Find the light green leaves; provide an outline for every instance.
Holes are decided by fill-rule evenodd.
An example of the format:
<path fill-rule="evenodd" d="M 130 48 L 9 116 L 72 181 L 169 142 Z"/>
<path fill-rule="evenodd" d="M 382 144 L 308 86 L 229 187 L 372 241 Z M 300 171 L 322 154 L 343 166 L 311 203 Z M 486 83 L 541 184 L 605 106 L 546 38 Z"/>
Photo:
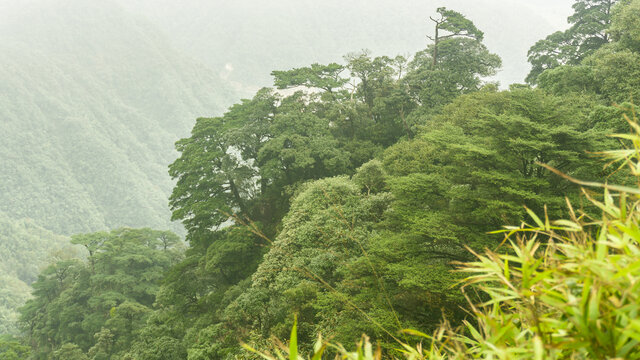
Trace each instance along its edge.
<path fill-rule="evenodd" d="M 298 358 L 298 353 L 297 332 L 297 314 L 294 318 L 294 323 L 291 332 L 290 336 L 289 349 L 289 360 L 297 360 Z"/>
<path fill-rule="evenodd" d="M 614 186 L 584 183 L 584 185 L 605 188 L 601 201 L 588 198 L 591 203 L 603 212 L 600 221 L 578 216 L 570 209 L 571 220 L 549 221 L 546 215 L 543 220 L 531 210 L 526 210 L 535 225 L 509 229 L 505 238 L 511 246 L 501 251 L 477 255 L 477 261 L 463 265 L 461 271 L 469 273 L 466 284 L 484 293 L 490 299 L 480 304 L 471 304 L 476 323 L 466 323 L 467 334 L 436 338 L 430 354 L 431 358 L 465 358 L 472 353 L 476 358 L 540 359 L 615 358 L 640 359 L 638 318 L 640 305 L 640 261 L 638 257 L 640 238 L 640 212 L 637 205 L 640 200 L 637 190 L 629 193 L 619 193 Z M 620 158 L 621 151 L 604 153 L 613 159 L 624 163 L 633 162 L 640 156 L 640 147 L 635 145 Z M 632 126 L 634 134 L 622 137 L 635 143 L 637 126 Z M 438 331 L 453 333 L 452 328 L 445 326 Z"/>
<path fill-rule="evenodd" d="M 546 70 L 552 69 L 565 64 L 578 64 L 585 58 L 610 41 L 609 35 L 607 31 L 611 23 L 612 9 L 617 0 L 577 0 L 573 6 L 574 14 L 569 17 L 568 22 L 573 25 L 566 31 L 558 31 L 535 43 L 529 50 L 528 59 L 532 66 L 532 70 L 525 80 L 531 84 L 536 84 L 539 76 Z"/>

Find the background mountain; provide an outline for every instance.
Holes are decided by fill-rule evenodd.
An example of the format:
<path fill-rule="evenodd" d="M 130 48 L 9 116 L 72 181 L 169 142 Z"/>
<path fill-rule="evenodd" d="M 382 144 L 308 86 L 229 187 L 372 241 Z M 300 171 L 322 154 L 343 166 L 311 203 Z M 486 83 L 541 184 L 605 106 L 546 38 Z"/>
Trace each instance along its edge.
<path fill-rule="evenodd" d="M 4 160 L 0 165 L 0 210 L 16 218 L 28 217 L 45 227 L 62 234 L 68 234 L 118 226 L 144 226 L 166 227 L 168 223 L 167 196 L 172 184 L 166 173 L 166 166 L 174 156 L 173 143 L 188 132 L 196 116 L 219 113 L 234 97 L 216 76 L 195 62 L 182 56 L 151 26 L 128 14 L 110 2 L 66 1 L 62 7 L 59 2 L 44 3 L 6 22 L 0 35 L 0 113 L 3 142 L 0 153 Z"/>
<path fill-rule="evenodd" d="M 2 261 L 0 265 L 0 333 L 12 332 L 17 318 L 15 309 L 23 304 L 29 296 L 31 290 L 29 284 L 36 280 L 37 275 L 41 268 L 41 264 L 50 260 L 58 259 L 75 253 L 74 249 L 70 248 L 66 237 L 55 234 L 37 225 L 31 220 L 25 219 L 17 220 L 9 218 L 6 214 L 0 213 L 0 257 Z M 63 249 L 54 257 L 50 257 L 51 248 Z"/>
<path fill-rule="evenodd" d="M 165 169 L 174 157 L 174 141 L 187 135 L 197 116 L 218 114 L 236 98 L 234 91 L 219 77 L 202 65 L 176 51 L 156 27 L 109 1 L 92 2 L 78 1 L 35 1 L 3 12 L 0 23 L 0 210 L 2 214 L 0 243 L 3 265 L 22 261 L 24 269 L 9 272 L 10 266 L 1 267 L 2 291 L 8 291 L 20 300 L 28 290 L 24 285 L 33 280 L 48 252 L 62 244 L 59 236 L 124 226 L 138 227 L 147 226 L 163 229 L 173 227 L 166 201 L 173 184 Z M 13 306 L 11 302 L 3 302 L 2 306 Z"/>

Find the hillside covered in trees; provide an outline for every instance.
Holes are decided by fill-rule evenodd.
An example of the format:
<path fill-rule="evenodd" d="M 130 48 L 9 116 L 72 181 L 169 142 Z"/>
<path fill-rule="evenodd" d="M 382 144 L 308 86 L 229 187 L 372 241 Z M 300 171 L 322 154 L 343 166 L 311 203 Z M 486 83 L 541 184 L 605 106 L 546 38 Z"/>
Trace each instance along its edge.
<path fill-rule="evenodd" d="M 504 338 L 504 359 L 547 358 L 638 358 L 637 311 L 639 265 L 630 265 L 638 245 L 636 206 L 616 194 L 617 208 L 611 195 L 580 190 L 580 184 L 614 183 L 633 194 L 637 166 L 638 136 L 609 136 L 627 131 L 634 115 L 632 100 L 640 98 L 640 0 L 576 0 L 566 29 L 538 41 L 528 50 L 531 69 L 525 84 L 514 84 L 504 91 L 487 79 L 499 70 L 503 60 L 485 45 L 485 35 L 472 16 L 442 6 L 429 16 L 431 44 L 411 56 L 384 56 L 365 51 L 348 53 L 342 62 L 273 70 L 273 85 L 234 105 L 221 116 L 198 118 L 189 135 L 176 142 L 177 158 L 168 167 L 167 185 L 175 182 L 168 201 L 173 220 L 182 221 L 186 234 L 186 246 L 170 231 L 124 228 L 96 233 L 75 226 L 74 218 L 91 211 L 68 212 L 43 209 L 41 223 L 50 215 L 69 217 L 69 228 L 58 229 L 65 234 L 83 232 L 69 241 L 86 255 L 60 258 L 41 271 L 33 285 L 33 297 L 20 310 L 18 335 L 0 339 L 0 355 L 10 359 L 225 359 L 258 357 L 240 346 L 265 350 L 282 338 L 303 354 L 311 353 L 319 334 L 347 347 L 368 335 L 384 357 L 400 357 L 399 343 L 413 341 L 402 329 L 416 329 L 428 334 L 440 329 L 441 351 L 420 350 L 414 359 L 501 358 L 487 345 Z M 527 302 L 525 292 L 511 293 L 551 273 L 534 269 L 543 263 L 556 265 L 568 283 L 558 282 L 541 298 L 550 308 L 561 303 L 575 307 L 529 324 L 501 313 L 547 309 Z M 512 242 L 510 251 L 502 234 L 492 233 L 506 225 L 518 226 L 531 218 L 548 240 Z M 466 266 L 468 270 L 486 274 L 487 284 L 474 293 L 461 291 L 459 282 L 469 274 L 454 271 L 456 264 L 472 262 L 487 249 L 497 251 L 490 260 Z M 161 137 L 166 125 L 160 116 L 176 104 L 166 103 L 150 127 L 129 130 L 138 145 L 153 130 Z M 105 171 L 105 183 L 93 190 L 110 200 L 104 189 L 119 191 L 138 189 L 112 181 L 112 171 L 121 171 L 126 162 Z M 554 249 L 555 230 L 581 234 L 537 260 L 539 246 Z M 607 153 L 609 158 L 632 164 L 631 169 L 604 166 L 596 154 L 631 145 L 636 149 Z M 614 307 L 613 328 L 623 323 L 627 331 L 604 334 L 597 321 Z M 148 156 L 164 156 L 151 163 L 142 151 L 139 167 L 154 165 L 151 174 L 172 155 L 154 151 L 150 141 Z M 549 225 L 548 219 L 564 218 L 568 202 L 585 215 L 561 223 Z M 25 221 L 13 226 L 27 237 L 44 231 Z M 495 306 L 489 315 L 469 304 L 483 303 Z M 507 349 L 529 344 L 532 352 L 508 353 Z M 517 278 L 508 290 L 492 288 L 492 284 L 510 281 Z M 93 153 L 66 147 L 70 158 Z M 133 206 L 123 219 L 143 219 Z M 588 313 L 588 324 L 579 328 L 581 311 Z M 478 317 L 482 335 L 468 324 Z M 605 293 L 610 308 L 597 308 Z M 607 227 L 608 220 L 624 223 L 614 230 Z M 144 192 L 136 195 L 149 202 L 155 195 Z M 117 196 L 139 206 L 137 197 Z M 151 222 L 122 225 L 162 227 Z M 523 329 L 520 336 L 508 331 L 515 326 Z M 567 295 L 552 292 L 568 285 Z M 596 223 L 602 230 L 583 231 Z M 98 224 L 112 228 L 117 221 Z M 127 83 L 117 90 L 132 91 Z M 341 348 L 326 351 L 331 357 Z"/>
<path fill-rule="evenodd" d="M 107 2 L 96 3 L 76 1 L 52 11 L 54 4 L 21 14 L 3 23 L 1 59 L 2 99 L 1 112 L 3 132 L 0 210 L 18 219 L 28 217 L 57 233 L 68 234 L 120 225 L 139 226 L 167 226 L 165 192 L 173 186 L 166 175 L 166 166 L 174 156 L 172 149 L 164 147 L 182 133 L 187 135 L 192 115 L 223 108 L 232 96 L 220 81 L 193 62 L 172 50 L 167 41 L 151 27 L 127 17 L 118 7 Z M 111 57 L 118 58 L 118 69 L 108 68 Z"/>
<path fill-rule="evenodd" d="M 36 279 L 50 252 L 60 249 L 69 241 L 60 241 L 61 236 L 124 226 L 181 229 L 170 221 L 167 199 L 173 185 L 166 173 L 166 167 L 176 156 L 171 144 L 187 134 L 196 115 L 220 113 L 235 97 L 232 88 L 205 67 L 177 52 L 154 27 L 128 14 L 111 2 L 64 1 L 35 1 L 11 12 L 3 11 L 0 17 L 0 218 L 3 225 L 0 230 L 1 278 L 13 285 L 1 288 L 11 300 L 0 304 L 3 313 L 0 328 L 11 326 L 4 321 L 5 306 L 11 309 L 29 294 L 27 284 Z"/>
<path fill-rule="evenodd" d="M 0 0 L 0 154 L 0 211 L 7 220 L 16 223 L 4 229 L 18 229 L 24 221 L 54 233 L 39 240 L 38 251 L 21 252 L 20 233 L 7 234 L 0 245 L 10 264 L 20 259 L 32 272 L 22 279 L 9 275 L 25 292 L 0 286 L 11 298 L 9 309 L 17 307 L 27 295 L 27 286 L 54 251 L 62 248 L 57 238 L 75 233 L 117 228 L 121 226 L 146 226 L 183 232 L 179 223 L 171 223 L 167 202 L 173 183 L 166 173 L 166 166 L 175 159 L 174 141 L 187 135 L 197 116 L 216 116 L 241 96 L 252 96 L 257 88 L 271 83 L 272 69 L 303 66 L 310 62 L 337 62 L 346 52 L 367 47 L 379 52 L 408 54 L 424 46 L 427 24 L 424 17 L 437 3 L 412 0 L 399 9 L 392 1 L 317 2 L 280 0 L 276 3 L 241 1 L 87 0 Z M 533 8 L 520 1 L 498 8 L 490 3 L 458 4 L 489 26 L 491 44 L 507 58 L 497 80 L 519 79 L 524 75 L 526 46 L 549 28 L 561 28 L 559 14 L 568 11 L 570 0 L 560 2 L 547 0 L 548 10 Z M 513 12 L 529 15 L 504 25 L 518 33 L 526 27 L 527 41 L 515 43 L 505 39 L 510 36 L 489 21 L 494 15 L 506 18 Z M 13 327 L 8 321 L 0 320 L 0 327 Z M 384 22 L 369 22 L 370 17 Z"/>

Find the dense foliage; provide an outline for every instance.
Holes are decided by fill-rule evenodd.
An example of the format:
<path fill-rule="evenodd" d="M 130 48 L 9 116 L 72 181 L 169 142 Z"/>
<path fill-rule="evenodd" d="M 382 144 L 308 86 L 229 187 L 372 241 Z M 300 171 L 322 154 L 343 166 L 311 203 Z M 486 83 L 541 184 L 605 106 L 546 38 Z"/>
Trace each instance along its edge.
<path fill-rule="evenodd" d="M 266 347 L 274 337 L 287 338 L 296 314 L 296 343 L 302 351 L 310 351 L 319 332 L 331 337 L 333 342 L 352 344 L 365 332 L 381 345 L 381 352 L 392 355 L 398 341 L 410 341 L 400 331 L 409 327 L 429 332 L 439 329 L 443 316 L 455 327 L 477 312 L 477 304 L 494 295 L 488 286 L 464 295 L 456 285 L 465 275 L 453 272 L 453 262 L 468 262 L 488 248 L 497 251 L 488 257 L 502 261 L 537 245 L 525 241 L 509 250 L 500 247 L 502 236 L 488 233 L 507 223 L 517 224 L 535 212 L 553 218 L 563 215 L 567 198 L 588 214 L 595 214 L 600 203 L 584 201 L 579 186 L 540 167 L 542 162 L 571 177 L 591 181 L 629 182 L 624 169 L 603 168 L 591 152 L 615 148 L 620 140 L 606 136 L 625 127 L 619 116 L 630 108 L 624 104 L 638 88 L 638 0 L 625 1 L 603 12 L 606 2 L 578 0 L 566 37 L 579 51 L 536 75 L 538 88 L 517 84 L 504 91 L 482 79 L 498 70 L 501 60 L 483 45 L 483 34 L 466 15 L 441 7 L 432 17 L 433 43 L 410 58 L 374 56 L 367 52 L 347 54 L 344 64 L 317 64 L 272 73 L 276 89 L 262 88 L 255 96 L 231 107 L 222 117 L 198 119 L 190 136 L 175 143 L 180 156 L 168 167 L 175 184 L 169 202 L 174 219 L 183 222 L 189 247 L 183 254 L 173 249 L 177 239 L 165 232 L 126 229 L 72 236 L 72 242 L 87 249 L 87 260 L 63 259 L 44 270 L 34 285 L 34 297 L 22 309 L 21 326 L 34 358 L 99 359 L 218 359 L 254 356 L 239 347 L 241 341 L 255 348 Z M 591 25 L 584 19 L 596 19 L 607 27 Z M 515 264 L 511 274 L 525 272 Z M 6 346 L 18 346 L 9 338 Z"/>
<path fill-rule="evenodd" d="M 169 215 L 166 209 L 166 198 L 173 184 L 166 176 L 166 167 L 176 155 L 167 145 L 188 132 L 194 114 L 221 111 L 229 100 L 224 83 L 214 86 L 220 80 L 171 48 L 153 28 L 108 2 L 71 1 L 61 6 L 43 4 L 41 10 L 33 9 L 10 20 L 1 27 L 0 70 L 0 131 L 3 135 L 0 153 L 4 160 L 0 164 L 0 209 L 15 219 L 32 218 L 38 225 L 64 235 L 120 226 L 140 226 L 167 227 Z M 101 59 L 115 57 L 118 62 L 106 62 Z M 28 25 L 26 18 L 38 25 Z"/>
<path fill-rule="evenodd" d="M 609 29 L 614 6 L 619 0 L 576 0 L 573 6 L 574 13 L 567 20 L 571 26 L 567 30 L 556 32 L 539 41 L 531 47 L 528 54 L 532 69 L 527 78 L 527 82 L 535 84 L 539 75 L 545 71 L 565 64 L 574 65 L 578 64 L 587 57 L 591 55 L 601 47 L 611 41 Z"/>
<path fill-rule="evenodd" d="M 602 156 L 613 163 L 629 169 L 630 178 L 636 180 L 634 186 L 583 181 L 572 178 L 551 167 L 545 166 L 562 177 L 584 186 L 587 201 L 601 211 L 600 218 L 594 218 L 567 202 L 567 219 L 551 220 L 547 214 L 540 216 L 529 210 L 530 224 L 505 227 L 504 248 L 479 254 L 474 253 L 475 261 L 460 264 L 460 271 L 466 274 L 463 290 L 467 293 L 479 292 L 485 295 L 481 301 L 475 302 L 468 298 L 472 316 L 459 327 L 453 327 L 446 320 L 431 336 L 419 331 L 407 330 L 402 332 L 428 342 L 413 347 L 407 343 L 400 343 L 404 357 L 411 360 L 426 359 L 433 360 L 478 358 L 483 359 L 640 359 L 638 316 L 640 296 L 639 224 L 638 201 L 640 190 L 637 186 L 640 161 L 640 124 L 632 111 L 631 117 L 625 116 L 632 128 L 630 134 L 615 134 L 625 148 L 601 152 Z M 353 353 L 344 347 L 319 340 L 314 347 L 313 359 L 320 358 L 327 348 L 333 348 L 345 359 L 380 360 L 383 356 L 379 348 L 374 352 L 369 338 L 364 336 Z M 288 348 L 273 346 L 275 356 L 244 345 L 246 349 L 267 359 L 296 359 L 298 350 L 297 328 L 294 323 Z"/>
<path fill-rule="evenodd" d="M 74 236 L 72 242 L 85 248 L 89 254 L 85 261 L 74 258 L 61 259 L 45 269 L 33 284 L 34 296 L 21 310 L 20 321 L 25 331 L 25 342 L 31 346 L 33 358 L 44 359 L 54 356 L 61 359 L 68 357 L 54 354 L 71 351 L 80 352 L 85 351 L 93 359 L 108 359 L 127 349 L 141 327 L 145 322 L 153 304 L 164 272 L 179 261 L 181 254 L 179 237 L 173 233 L 148 229 L 133 229 L 124 228 L 106 232 L 93 233 Z"/>
<path fill-rule="evenodd" d="M 480 301 L 468 299 L 472 316 L 456 328 L 446 321 L 431 336 L 419 331 L 404 329 L 403 333 L 427 342 L 413 347 L 407 341 L 398 343 L 405 358 L 412 360 L 469 359 L 598 359 L 603 358 L 640 359 L 640 330 L 638 326 L 638 311 L 640 307 L 640 259 L 639 205 L 640 188 L 611 184 L 576 180 L 551 167 L 545 166 L 562 177 L 590 188 L 584 191 L 588 202 L 602 212 L 601 218 L 596 219 L 567 203 L 568 219 L 551 221 L 547 213 L 540 217 L 528 209 L 531 224 L 523 223 L 519 226 L 507 226 L 505 230 L 495 233 L 505 233 L 504 246 L 496 251 L 486 250 L 484 254 L 473 253 L 475 261 L 460 264 L 459 271 L 465 274 L 463 290 L 467 295 L 479 292 L 484 295 Z M 605 158 L 630 170 L 631 178 L 636 180 L 640 174 L 640 125 L 635 118 L 625 116 L 632 128 L 631 134 L 616 134 L 626 148 L 601 153 Z M 368 336 L 364 336 L 353 353 L 341 345 L 319 339 L 314 346 L 313 359 L 321 358 L 326 351 L 336 351 L 345 359 L 378 360 L 384 358 L 380 346 L 375 352 Z M 299 343 L 297 324 L 295 319 L 288 347 L 273 343 L 272 353 L 262 352 L 243 343 L 244 348 L 268 360 L 298 359 Z M 593 197 L 597 188 L 605 190 Z"/>
<path fill-rule="evenodd" d="M 55 234 L 43 228 L 28 220 L 16 221 L 0 212 L 0 267 L 0 334 L 12 334 L 16 332 L 17 308 L 23 305 L 30 295 L 31 289 L 29 285 L 36 280 L 41 269 L 40 265 L 57 256 L 59 252 L 50 253 L 51 249 L 59 249 L 68 252 L 74 252 L 69 247 L 67 238 Z"/>
<path fill-rule="evenodd" d="M 640 359 L 640 331 L 638 327 L 640 300 L 640 265 L 638 196 L 640 189 L 587 182 L 588 186 L 605 188 L 602 201 L 589 197 L 589 201 L 603 212 L 601 219 L 592 219 L 569 206 L 569 219 L 550 221 L 548 217 L 539 217 L 531 213 L 533 224 L 507 231 L 508 251 L 492 252 L 477 256 L 477 260 L 464 266 L 461 270 L 469 274 L 466 284 L 488 295 L 486 301 L 473 305 L 474 319 L 465 323 L 466 329 L 455 330 L 445 325 L 427 355 L 428 359 L 451 359 L 466 358 L 470 353 L 479 358 L 537 359 L 617 358 L 622 359 Z M 606 152 L 605 156 L 630 167 L 633 178 L 639 176 L 638 165 L 640 158 L 640 127 L 634 119 L 632 134 L 619 135 L 620 139 L 632 139 L 631 149 Z"/>

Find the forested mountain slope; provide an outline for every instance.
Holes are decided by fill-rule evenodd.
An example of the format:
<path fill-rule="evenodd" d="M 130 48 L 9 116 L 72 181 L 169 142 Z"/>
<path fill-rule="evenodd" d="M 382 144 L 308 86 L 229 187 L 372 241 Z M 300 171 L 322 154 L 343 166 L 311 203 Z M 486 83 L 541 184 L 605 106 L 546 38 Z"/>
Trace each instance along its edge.
<path fill-rule="evenodd" d="M 0 275 L 9 282 L 34 280 L 46 254 L 61 243 L 58 236 L 123 226 L 152 226 L 163 230 L 172 226 L 166 200 L 173 184 L 165 169 L 175 156 L 174 142 L 188 133 L 196 115 L 220 113 L 235 98 L 234 94 L 217 75 L 172 48 L 159 30 L 109 1 L 28 1 L 5 9 L 0 16 L 0 198 L 2 263 L 25 262 L 23 277 L 2 267 Z M 27 291 L 10 290 L 18 298 L 23 298 Z M 25 223 L 37 231 L 22 231 Z"/>
<path fill-rule="evenodd" d="M 166 175 L 166 166 L 173 156 L 173 142 L 188 131 L 196 114 L 216 114 L 233 97 L 219 79 L 197 64 L 173 51 L 163 37 L 150 26 L 126 14 L 111 2 L 66 1 L 62 6 L 60 2 L 42 3 L 4 23 L 0 32 L 0 131 L 2 135 L 0 171 L 0 209 L 15 218 L 32 218 L 39 224 L 60 233 L 66 234 L 122 225 L 167 227 L 166 199 L 172 183 Z"/>
<path fill-rule="evenodd" d="M 0 212 L 0 265 L 0 334 L 14 331 L 17 316 L 14 310 L 25 302 L 31 291 L 29 285 L 35 280 L 45 261 L 55 259 L 49 256 L 49 251 L 53 248 L 66 248 L 65 254 L 69 252 L 68 239 L 37 226 L 34 222 L 26 219 L 16 221 Z"/>

